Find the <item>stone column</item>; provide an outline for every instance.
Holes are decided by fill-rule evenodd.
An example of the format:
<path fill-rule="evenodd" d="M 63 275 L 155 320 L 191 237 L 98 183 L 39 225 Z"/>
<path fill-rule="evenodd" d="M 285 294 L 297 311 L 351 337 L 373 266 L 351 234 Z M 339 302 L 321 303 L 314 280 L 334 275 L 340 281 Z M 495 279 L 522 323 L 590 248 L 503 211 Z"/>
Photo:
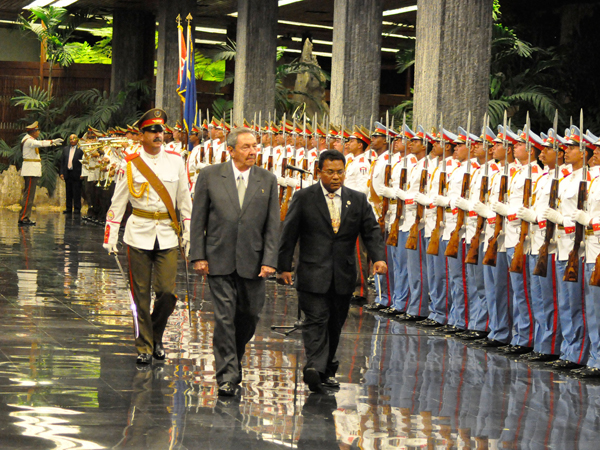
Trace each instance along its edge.
<path fill-rule="evenodd" d="M 111 92 L 119 92 L 124 90 L 129 83 L 145 80 L 151 83 L 153 76 L 154 65 L 155 19 L 154 15 L 148 11 L 116 9 L 113 14 L 112 62 L 111 71 Z"/>
<path fill-rule="evenodd" d="M 184 31 L 184 40 L 187 36 L 187 23 L 185 19 L 190 13 L 194 16 L 196 9 L 196 2 L 192 0 L 170 0 L 159 2 L 158 10 L 158 34 L 157 67 L 155 102 L 155 107 L 164 109 L 167 114 L 169 123 L 173 124 L 181 119 L 181 100 L 176 91 L 179 62 L 179 49 L 176 17 L 180 14 Z M 192 19 L 191 26 L 194 31 L 194 23 Z"/>
<path fill-rule="evenodd" d="M 331 119 L 335 123 L 341 123 L 342 114 L 348 118 L 356 117 L 356 124 L 361 124 L 368 128 L 371 117 L 377 120 L 379 116 L 380 83 L 381 67 L 381 42 L 383 1 L 365 0 L 335 0 L 334 10 L 332 64 L 330 100 Z"/>
<path fill-rule="evenodd" d="M 438 127 L 440 114 L 443 114 L 443 124 L 446 129 L 456 132 L 458 126 L 466 127 L 468 112 L 473 114 L 471 132 L 479 133 L 489 102 L 489 77 L 490 73 L 493 0 L 418 0 L 414 101 L 414 114 L 418 122 L 424 124 L 428 129 L 433 126 Z"/>
<path fill-rule="evenodd" d="M 235 123 L 241 124 L 244 117 L 251 120 L 255 113 L 263 112 L 263 117 L 275 108 L 275 75 L 276 53 L 276 35 L 278 8 L 278 0 L 238 0 L 237 39 L 237 48 L 235 66 L 234 99 L 233 115 Z"/>

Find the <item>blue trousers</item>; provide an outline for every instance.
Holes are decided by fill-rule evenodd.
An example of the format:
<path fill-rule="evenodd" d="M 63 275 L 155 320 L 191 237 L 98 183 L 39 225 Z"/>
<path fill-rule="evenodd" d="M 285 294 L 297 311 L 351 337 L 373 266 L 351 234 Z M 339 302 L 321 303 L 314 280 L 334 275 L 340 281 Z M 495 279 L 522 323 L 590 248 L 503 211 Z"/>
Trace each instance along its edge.
<path fill-rule="evenodd" d="M 534 341 L 534 351 L 545 354 L 559 354 L 562 341 L 558 305 L 556 270 L 556 255 L 548 255 L 548 268 L 546 277 L 532 275 L 538 260 L 538 255 L 529 255 L 529 265 L 531 276 L 531 289 L 533 312 L 535 322 Z"/>
<path fill-rule="evenodd" d="M 408 314 L 418 316 L 428 316 L 429 312 L 429 291 L 427 273 L 427 267 L 425 259 L 426 251 L 425 242 L 422 229 L 418 233 L 417 250 L 407 250 L 408 273 L 408 277 L 410 292 L 410 296 L 407 311 Z"/>
<path fill-rule="evenodd" d="M 447 242 L 440 239 L 439 251 L 438 255 L 432 255 L 426 254 L 427 272 L 430 301 L 428 318 L 434 320 L 439 323 L 443 324 L 447 323 L 451 300 L 447 282 L 448 274 L 448 270 L 446 258 L 444 254 Z M 430 238 L 425 238 L 425 249 L 428 247 Z"/>
<path fill-rule="evenodd" d="M 588 365 L 590 367 L 600 368 L 600 287 L 592 286 L 588 283 L 595 268 L 595 262 L 585 264 L 585 306 L 587 315 L 588 331 L 589 339 L 590 343 Z"/>
<path fill-rule="evenodd" d="M 463 329 L 467 329 L 469 324 L 469 315 L 468 304 L 469 306 L 467 280 L 465 258 L 466 246 L 464 240 L 460 240 L 457 258 L 453 258 L 447 257 L 449 277 L 449 283 L 452 300 L 449 316 L 448 324 Z"/>
<path fill-rule="evenodd" d="M 483 271 L 483 242 L 479 247 L 479 256 L 477 264 L 466 264 L 467 274 L 467 284 L 469 291 L 468 297 L 469 301 L 469 324 L 468 329 L 478 331 L 487 331 L 489 318 L 485 291 L 485 287 Z"/>
<path fill-rule="evenodd" d="M 561 358 L 578 364 L 586 364 L 589 356 L 589 338 L 588 334 L 584 295 L 584 273 L 583 262 L 579 272 L 579 281 L 575 283 L 563 281 L 564 273 L 567 265 L 567 261 L 556 261 L 556 275 L 558 282 L 558 301 L 559 311 L 563 340 L 561 347 Z"/>
<path fill-rule="evenodd" d="M 529 347 L 533 347 L 534 325 L 533 314 L 531 306 L 530 275 L 528 261 L 528 257 L 524 254 L 523 273 L 517 273 L 509 272 L 511 284 L 513 289 L 513 335 L 511 344 Z M 507 261 L 507 266 L 510 267 L 514 254 L 515 248 L 508 248 L 506 253 Z"/>
<path fill-rule="evenodd" d="M 486 297 L 486 302 L 488 306 L 489 322 L 489 328 L 490 332 L 488 338 L 508 344 L 512 338 L 512 293 L 506 257 L 504 253 L 498 253 L 497 258 L 496 266 L 490 266 L 484 265 L 483 269 Z"/>
<path fill-rule="evenodd" d="M 394 271 L 393 277 L 394 279 L 394 288 L 392 291 L 392 304 L 393 308 L 399 311 L 406 312 L 408 301 L 410 293 L 408 280 L 407 259 L 407 253 L 408 251 L 405 247 L 408 233 L 406 232 L 399 231 L 398 238 L 398 247 L 388 246 L 388 252 L 392 255 Z"/>

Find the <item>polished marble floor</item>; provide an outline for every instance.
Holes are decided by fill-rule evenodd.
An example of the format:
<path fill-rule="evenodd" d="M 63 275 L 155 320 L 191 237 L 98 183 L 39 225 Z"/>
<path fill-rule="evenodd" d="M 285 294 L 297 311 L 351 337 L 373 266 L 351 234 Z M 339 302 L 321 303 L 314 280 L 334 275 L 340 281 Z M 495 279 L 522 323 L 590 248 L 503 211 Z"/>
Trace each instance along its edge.
<path fill-rule="evenodd" d="M 132 324 L 126 290 L 115 261 L 102 250 L 103 229 L 57 213 L 34 212 L 36 227 L 17 228 L 17 213 L 0 209 L 0 450 L 11 449 L 331 449 L 600 449 L 600 383 L 585 382 L 543 369 L 543 365 L 528 364 L 405 324 L 391 321 L 352 306 L 344 331 L 339 354 L 341 390 L 333 395 L 310 395 L 301 378 L 303 351 L 297 333 L 287 337 L 271 332 L 270 326 L 294 323 L 297 307 L 294 291 L 269 283 L 267 300 L 257 334 L 246 354 L 241 396 L 225 403 L 217 399 L 211 348 L 213 317 L 209 288 L 194 274 L 190 278 L 196 311 L 190 323 L 182 303 L 170 319 L 166 338 L 167 360 L 143 370 L 136 369 Z M 182 263 L 177 287 L 182 297 L 186 288 Z"/>

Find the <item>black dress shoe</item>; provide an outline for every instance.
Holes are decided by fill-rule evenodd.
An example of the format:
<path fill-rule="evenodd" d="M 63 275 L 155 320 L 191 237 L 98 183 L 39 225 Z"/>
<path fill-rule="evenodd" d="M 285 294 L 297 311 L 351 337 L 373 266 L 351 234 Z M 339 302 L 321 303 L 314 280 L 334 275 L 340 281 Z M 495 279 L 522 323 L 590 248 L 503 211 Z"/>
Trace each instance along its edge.
<path fill-rule="evenodd" d="M 577 376 L 581 378 L 600 378 L 600 369 L 598 368 L 591 367 L 587 367 L 581 369 L 577 371 Z"/>
<path fill-rule="evenodd" d="M 485 338 L 487 339 L 482 343 L 481 347 L 488 348 L 498 348 L 507 346 L 509 345 L 498 340 L 490 339 Z"/>
<path fill-rule="evenodd" d="M 224 382 L 219 385 L 218 391 L 218 395 L 220 396 L 231 397 L 235 396 L 236 392 L 236 386 L 234 383 L 230 382 Z"/>
<path fill-rule="evenodd" d="M 353 295 L 350 300 L 351 304 L 363 306 L 364 305 L 367 303 L 367 299 L 365 297 Z"/>
<path fill-rule="evenodd" d="M 166 353 L 163 344 L 155 341 L 154 346 L 153 357 L 158 360 L 164 360 L 166 356 Z"/>
<path fill-rule="evenodd" d="M 327 387 L 330 388 L 339 388 L 340 386 L 340 384 L 335 377 L 327 377 L 322 381 L 322 385 Z"/>
<path fill-rule="evenodd" d="M 436 332 L 444 334 L 455 334 L 464 331 L 463 329 L 455 326 L 450 325 L 446 325 L 442 327 L 441 327 L 436 330 Z"/>
<path fill-rule="evenodd" d="M 32 226 L 36 225 L 36 222 L 29 219 L 30 218 L 25 218 L 25 219 L 18 221 L 18 224 L 22 226 Z"/>
<path fill-rule="evenodd" d="M 504 352 L 507 354 L 513 354 L 518 355 L 530 353 L 534 350 L 533 349 L 532 347 L 523 346 L 519 345 L 514 345 L 516 346 L 511 346 Z"/>
<path fill-rule="evenodd" d="M 471 330 L 469 331 L 461 334 L 460 339 L 463 340 L 470 341 L 482 339 L 486 338 L 489 333 L 484 331 L 481 331 Z"/>
<path fill-rule="evenodd" d="M 557 355 L 534 352 L 534 354 L 528 355 L 527 361 L 534 362 L 548 362 L 555 361 L 559 359 L 559 356 Z"/>
<path fill-rule="evenodd" d="M 444 325 L 432 319 L 427 319 L 423 321 L 422 320 L 419 324 L 422 326 L 427 327 L 437 328 L 445 326 Z"/>
<path fill-rule="evenodd" d="M 581 368 L 584 366 L 573 362 L 560 359 L 552 362 L 547 362 L 546 365 L 547 366 L 552 369 L 557 370 L 571 370 Z"/>
<path fill-rule="evenodd" d="M 138 355 L 136 360 L 136 364 L 146 365 L 151 364 L 152 360 L 152 355 L 151 355 L 148 353 L 143 353 Z"/>
<path fill-rule="evenodd" d="M 367 310 L 374 311 L 382 310 L 387 308 L 387 306 L 380 304 L 376 302 L 372 302 L 364 306 Z"/>
<path fill-rule="evenodd" d="M 308 386 L 311 392 L 322 393 L 323 389 L 321 381 L 321 377 L 319 373 L 316 369 L 312 368 L 308 368 L 304 370 L 304 381 Z"/>
<path fill-rule="evenodd" d="M 407 313 L 405 313 L 402 317 L 398 317 L 399 320 L 415 322 L 419 322 L 424 320 L 427 318 L 423 316 L 412 315 Z"/>

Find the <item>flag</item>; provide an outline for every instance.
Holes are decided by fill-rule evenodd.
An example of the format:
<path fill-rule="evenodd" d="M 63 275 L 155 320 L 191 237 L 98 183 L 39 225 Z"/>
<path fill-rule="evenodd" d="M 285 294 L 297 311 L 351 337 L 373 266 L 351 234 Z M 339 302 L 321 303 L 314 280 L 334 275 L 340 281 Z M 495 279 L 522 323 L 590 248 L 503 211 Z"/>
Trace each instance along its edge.
<path fill-rule="evenodd" d="M 196 89 L 195 72 L 194 68 L 195 66 L 192 31 L 190 23 L 188 21 L 187 40 L 186 47 L 187 53 L 183 70 L 182 92 L 180 93 L 184 98 L 183 116 L 184 126 L 188 134 L 191 130 L 192 126 L 197 123 L 197 100 Z"/>
<path fill-rule="evenodd" d="M 177 85 L 177 91 L 180 96 L 182 101 L 184 101 L 183 93 L 185 90 L 185 85 L 184 68 L 187 54 L 186 53 L 186 45 L 183 33 L 183 28 L 179 22 L 178 29 L 179 63 Z"/>

